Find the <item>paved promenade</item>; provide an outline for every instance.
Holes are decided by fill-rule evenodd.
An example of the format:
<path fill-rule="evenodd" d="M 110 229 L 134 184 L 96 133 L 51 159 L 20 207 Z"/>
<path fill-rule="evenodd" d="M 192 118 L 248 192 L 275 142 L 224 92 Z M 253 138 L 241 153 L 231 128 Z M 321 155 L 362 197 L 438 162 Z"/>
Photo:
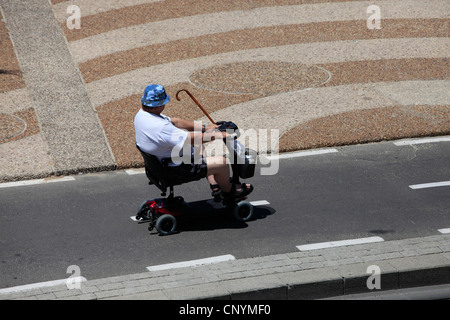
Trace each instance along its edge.
<path fill-rule="evenodd" d="M 164 85 L 172 99 L 166 110 L 167 115 L 208 122 L 202 113 L 186 95 L 178 102 L 174 94 L 183 87 L 193 93 L 215 120 L 232 120 L 243 129 L 278 129 L 279 146 L 274 146 L 261 140 L 258 149 L 263 153 L 277 147 L 281 152 L 413 137 L 450 135 L 449 22 L 450 4 L 448 0 L 385 0 L 379 1 L 305 0 L 250 0 L 242 1 L 216 0 L 98 0 L 0 0 L 0 183 L 12 181 L 143 166 L 143 161 L 134 144 L 133 117 L 140 108 L 139 101 L 146 84 L 157 83 Z M 200 267 L 210 278 L 207 282 L 191 275 L 192 269 L 158 273 L 149 273 L 83 283 L 81 290 L 40 289 L 35 292 L 17 293 L 19 298 L 97 298 L 132 297 L 135 292 L 141 298 L 188 298 L 249 296 L 287 298 L 322 297 L 320 284 L 338 295 L 364 289 L 367 264 L 371 258 L 382 262 L 383 281 L 394 288 L 423 284 L 427 278 L 435 282 L 448 281 L 449 261 L 448 234 L 429 238 L 362 246 L 358 252 L 342 250 L 342 256 L 331 256 L 325 251 L 266 257 Z M 379 29 L 368 8 L 375 3 L 380 12 Z M 70 6 L 81 11 L 80 28 L 72 28 L 76 11 L 66 11 Z M 310 292 L 306 289 L 309 279 L 317 279 L 320 286 Z M 240 288 L 244 275 L 248 275 L 248 288 Z M 192 286 L 193 290 L 175 290 L 185 286 Z M 424 257 L 419 252 L 433 247 Z M 261 267 L 252 275 L 252 265 Z M 423 265 L 424 273 L 416 272 Z"/>
<path fill-rule="evenodd" d="M 281 0 L 233 1 L 233 7 L 226 1 L 196 0 L 183 1 L 183 6 L 178 0 L 64 1 L 31 0 L 27 1 L 2 0 L 0 31 L 2 43 L 2 62 L 0 77 L 0 182 L 120 168 L 140 167 L 144 164 L 134 145 L 133 117 L 139 108 L 139 98 L 148 83 L 162 83 L 172 96 L 181 88 L 189 89 L 216 120 L 231 120 L 244 129 L 279 129 L 279 151 L 288 151 L 418 136 L 445 135 L 450 134 L 449 56 L 448 1 L 388 0 L 376 2 L 380 12 L 380 29 L 367 28 L 374 23 L 367 11 L 371 1 Z M 185 95 L 180 102 L 173 98 L 166 111 L 167 115 L 207 121 L 202 111 Z M 77 6 L 81 11 L 80 28 L 71 29 L 73 12 L 67 10 L 71 4 Z M 271 151 L 261 143 L 258 149 Z"/>

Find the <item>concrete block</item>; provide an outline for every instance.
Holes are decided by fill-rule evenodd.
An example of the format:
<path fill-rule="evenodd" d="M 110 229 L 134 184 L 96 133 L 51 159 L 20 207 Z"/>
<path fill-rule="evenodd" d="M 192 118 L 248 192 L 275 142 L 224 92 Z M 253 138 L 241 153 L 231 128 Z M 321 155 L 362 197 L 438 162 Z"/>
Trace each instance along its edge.
<path fill-rule="evenodd" d="M 447 284 L 450 283 L 450 266 L 445 266 L 441 267 L 434 267 L 427 269 L 420 269 L 408 271 L 403 272 L 399 274 L 399 282 L 400 288 L 404 288 L 429 285 Z"/>
<path fill-rule="evenodd" d="M 111 297 L 104 298 L 103 300 L 169 300 L 169 299 L 162 290 L 157 290 L 153 291 L 150 291 L 138 293 L 119 296 Z"/>
<path fill-rule="evenodd" d="M 187 300 L 210 299 L 230 299 L 230 293 L 221 285 L 221 281 L 216 283 L 211 283 L 201 284 L 183 287 L 173 288 L 163 290 L 164 294 L 170 299 L 175 300 Z"/>
<path fill-rule="evenodd" d="M 262 276 L 252 277 L 251 278 L 222 281 L 221 285 L 231 294 L 231 299 L 287 299 L 287 287 L 285 283 L 280 280 L 276 275 L 263 275 Z"/>
<path fill-rule="evenodd" d="M 36 296 L 37 299 L 40 300 L 55 300 L 57 298 L 55 294 L 51 293 L 47 293 L 45 294 L 44 294 Z"/>
<path fill-rule="evenodd" d="M 427 254 L 429 255 L 418 256 L 403 258 L 393 259 L 388 262 L 400 271 L 412 271 L 422 269 L 427 269 L 435 267 L 442 267 L 450 265 L 450 260 L 446 258 L 443 254 Z"/>
<path fill-rule="evenodd" d="M 292 300 L 298 300 L 315 299 L 330 296 L 343 295 L 343 280 L 341 276 L 331 269 L 327 269 L 307 270 L 295 272 L 289 272 L 278 275 L 279 279 L 287 285 L 287 299 Z"/>
<path fill-rule="evenodd" d="M 427 254 L 429 255 L 418 256 L 391 260 L 389 263 L 393 266 L 398 269 L 399 275 L 399 287 L 404 288 L 416 286 L 439 284 L 450 283 L 450 260 L 446 258 L 444 254 Z"/>
<path fill-rule="evenodd" d="M 363 293 L 375 290 L 379 290 L 377 288 L 373 289 L 369 288 L 368 283 L 374 285 L 376 284 L 374 268 L 379 268 L 379 280 L 380 290 L 396 289 L 399 287 L 398 274 L 398 270 L 386 261 L 379 261 L 375 263 L 369 262 L 336 267 L 335 271 L 343 278 L 344 294 Z"/>
<path fill-rule="evenodd" d="M 288 287 L 277 287 L 279 288 L 274 288 L 260 289 L 252 291 L 247 292 L 235 293 L 230 296 L 232 300 L 287 300 L 287 293 Z"/>

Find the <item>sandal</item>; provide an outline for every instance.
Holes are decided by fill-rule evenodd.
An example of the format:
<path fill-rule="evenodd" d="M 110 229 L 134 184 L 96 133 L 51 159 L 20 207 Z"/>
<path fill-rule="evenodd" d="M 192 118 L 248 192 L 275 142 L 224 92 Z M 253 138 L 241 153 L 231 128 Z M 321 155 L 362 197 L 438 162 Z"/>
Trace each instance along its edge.
<path fill-rule="evenodd" d="M 244 184 L 238 183 L 240 184 L 234 184 L 232 185 L 232 189 L 231 191 L 227 193 L 223 192 L 222 193 L 223 198 L 231 198 L 229 197 L 238 198 L 242 198 L 248 195 L 252 192 L 254 188 L 251 184 Z"/>
<path fill-rule="evenodd" d="M 234 194 L 237 197 L 244 197 L 248 195 L 253 191 L 254 187 L 250 184 L 241 183 L 239 189 L 241 190 L 237 190 L 236 185 L 233 186 Z"/>
<path fill-rule="evenodd" d="M 222 192 L 221 191 L 220 186 L 217 184 L 213 184 L 215 185 L 210 184 L 210 187 L 212 191 L 211 194 L 213 196 L 214 200 L 214 202 L 219 202 L 221 201 L 220 197 Z"/>
<path fill-rule="evenodd" d="M 210 184 L 210 187 L 212 191 L 211 195 L 214 197 L 221 194 L 221 190 L 219 185 L 217 184 L 213 184 L 215 185 Z"/>

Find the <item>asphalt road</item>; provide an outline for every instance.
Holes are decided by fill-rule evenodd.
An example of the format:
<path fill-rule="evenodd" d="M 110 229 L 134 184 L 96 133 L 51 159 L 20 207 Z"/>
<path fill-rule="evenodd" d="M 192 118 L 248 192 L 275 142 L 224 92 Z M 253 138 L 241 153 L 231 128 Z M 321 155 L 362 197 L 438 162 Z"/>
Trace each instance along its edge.
<path fill-rule="evenodd" d="M 436 234 L 438 229 L 450 227 L 450 186 L 416 189 L 411 189 L 410 185 L 450 181 L 450 142 L 443 142 L 398 146 L 390 142 L 334 148 L 336 152 L 322 154 L 280 159 L 278 174 L 270 176 L 257 175 L 249 181 L 256 187 L 248 201 L 265 200 L 271 204 L 255 207 L 255 220 L 240 224 L 229 217 L 215 216 L 187 221 L 177 234 L 163 237 L 147 230 L 147 224 L 139 224 L 130 219 L 144 200 L 159 197 L 159 189 L 148 185 L 144 174 L 130 175 L 123 171 L 74 176 L 70 181 L 0 188 L 0 288 L 68 278 L 67 268 L 72 265 L 79 266 L 82 276 L 89 280 L 111 276 L 143 272 L 147 266 L 232 254 L 236 259 L 297 251 L 296 246 L 312 243 L 377 236 L 387 241 Z M 176 187 L 175 192 L 189 202 L 210 198 L 210 190 L 205 180 Z"/>

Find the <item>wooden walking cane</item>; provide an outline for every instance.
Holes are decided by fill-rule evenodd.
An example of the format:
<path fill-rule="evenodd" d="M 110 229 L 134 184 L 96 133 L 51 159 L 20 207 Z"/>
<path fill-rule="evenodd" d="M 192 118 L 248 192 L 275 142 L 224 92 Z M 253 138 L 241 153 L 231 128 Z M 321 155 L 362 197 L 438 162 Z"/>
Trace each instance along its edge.
<path fill-rule="evenodd" d="M 213 124 L 216 124 L 214 120 L 211 118 L 207 112 L 201 105 L 197 100 L 189 91 L 185 89 L 180 89 L 176 94 L 176 99 L 179 101 L 181 101 L 179 97 L 179 93 L 183 91 L 187 93 L 191 98 L 203 112 Z"/>

